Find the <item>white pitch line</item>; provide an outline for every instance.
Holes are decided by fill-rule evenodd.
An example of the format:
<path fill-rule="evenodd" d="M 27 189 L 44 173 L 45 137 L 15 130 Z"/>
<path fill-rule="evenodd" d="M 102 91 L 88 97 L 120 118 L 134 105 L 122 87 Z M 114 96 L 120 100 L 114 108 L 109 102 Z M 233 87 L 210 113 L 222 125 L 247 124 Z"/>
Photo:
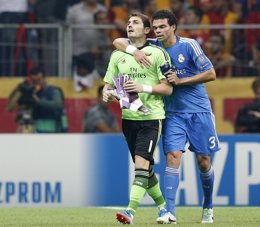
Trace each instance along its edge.
<path fill-rule="evenodd" d="M 109 207 L 102 207 L 100 208 L 109 209 L 118 210 L 122 210 L 126 208 L 122 207 L 111 207 L 107 206 Z"/>

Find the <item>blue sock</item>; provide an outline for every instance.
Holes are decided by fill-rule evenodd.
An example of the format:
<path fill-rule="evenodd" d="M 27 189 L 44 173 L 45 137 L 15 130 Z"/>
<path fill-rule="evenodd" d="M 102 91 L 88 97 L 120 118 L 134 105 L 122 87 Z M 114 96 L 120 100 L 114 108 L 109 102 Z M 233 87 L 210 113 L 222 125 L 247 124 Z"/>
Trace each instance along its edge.
<path fill-rule="evenodd" d="M 213 187 L 214 181 L 214 171 L 211 165 L 210 169 L 205 172 L 200 172 L 200 176 L 202 184 L 204 194 L 204 198 L 203 209 L 206 208 L 211 208 L 213 207 L 212 200 Z"/>
<path fill-rule="evenodd" d="M 165 196 L 167 211 L 172 213 L 175 217 L 176 215 L 175 208 L 175 204 L 176 194 L 179 184 L 179 169 L 172 167 L 166 167 L 164 179 L 164 184 Z"/>

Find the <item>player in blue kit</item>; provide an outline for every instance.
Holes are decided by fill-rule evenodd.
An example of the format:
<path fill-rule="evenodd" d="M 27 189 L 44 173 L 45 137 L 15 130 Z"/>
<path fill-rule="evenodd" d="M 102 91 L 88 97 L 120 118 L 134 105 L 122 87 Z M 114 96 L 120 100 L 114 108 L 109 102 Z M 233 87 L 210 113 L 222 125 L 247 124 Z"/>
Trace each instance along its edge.
<path fill-rule="evenodd" d="M 158 218 L 157 222 L 161 224 L 176 223 L 175 200 L 179 182 L 179 170 L 182 154 L 185 150 L 186 143 L 189 142 L 189 150 L 195 153 L 197 158 L 204 195 L 203 209 L 202 214 L 202 223 L 213 223 L 213 210 L 212 197 L 214 178 L 214 171 L 211 165 L 211 154 L 219 150 L 219 143 L 215 127 L 215 122 L 207 92 L 203 83 L 215 80 L 216 76 L 213 66 L 202 50 L 199 44 L 193 39 L 176 36 L 177 20 L 172 12 L 165 10 L 160 10 L 153 15 L 153 28 L 157 38 L 149 41 L 159 46 L 164 47 L 169 54 L 174 67 L 172 71 L 167 74 L 168 81 L 173 84 L 174 87 L 172 96 L 165 97 L 166 117 L 163 132 L 163 145 L 167 163 L 164 180 L 164 187 L 168 213 L 163 216 Z M 118 39 L 114 41 L 114 45 L 119 49 L 133 55 L 140 64 L 149 67 L 150 63 L 147 57 L 149 53 L 145 53 L 129 45 L 128 40 L 122 39 Z"/>

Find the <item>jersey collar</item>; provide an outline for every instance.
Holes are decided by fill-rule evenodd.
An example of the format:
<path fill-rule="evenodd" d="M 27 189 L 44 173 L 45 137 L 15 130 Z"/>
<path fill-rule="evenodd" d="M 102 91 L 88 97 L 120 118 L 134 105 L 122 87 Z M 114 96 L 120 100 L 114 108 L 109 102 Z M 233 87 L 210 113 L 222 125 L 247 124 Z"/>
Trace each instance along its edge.
<path fill-rule="evenodd" d="M 140 50 L 147 46 L 149 46 L 149 41 L 146 41 L 144 45 L 140 47 L 138 47 L 136 48 Z"/>

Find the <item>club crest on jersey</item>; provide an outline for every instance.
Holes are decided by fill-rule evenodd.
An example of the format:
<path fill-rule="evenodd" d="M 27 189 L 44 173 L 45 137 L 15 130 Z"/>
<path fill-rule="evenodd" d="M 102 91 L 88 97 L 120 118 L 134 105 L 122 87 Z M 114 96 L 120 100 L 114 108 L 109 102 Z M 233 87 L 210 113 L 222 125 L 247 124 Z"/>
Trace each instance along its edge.
<path fill-rule="evenodd" d="M 185 58 L 184 58 L 183 54 L 179 54 L 178 59 L 178 60 L 180 63 L 184 62 Z"/>

